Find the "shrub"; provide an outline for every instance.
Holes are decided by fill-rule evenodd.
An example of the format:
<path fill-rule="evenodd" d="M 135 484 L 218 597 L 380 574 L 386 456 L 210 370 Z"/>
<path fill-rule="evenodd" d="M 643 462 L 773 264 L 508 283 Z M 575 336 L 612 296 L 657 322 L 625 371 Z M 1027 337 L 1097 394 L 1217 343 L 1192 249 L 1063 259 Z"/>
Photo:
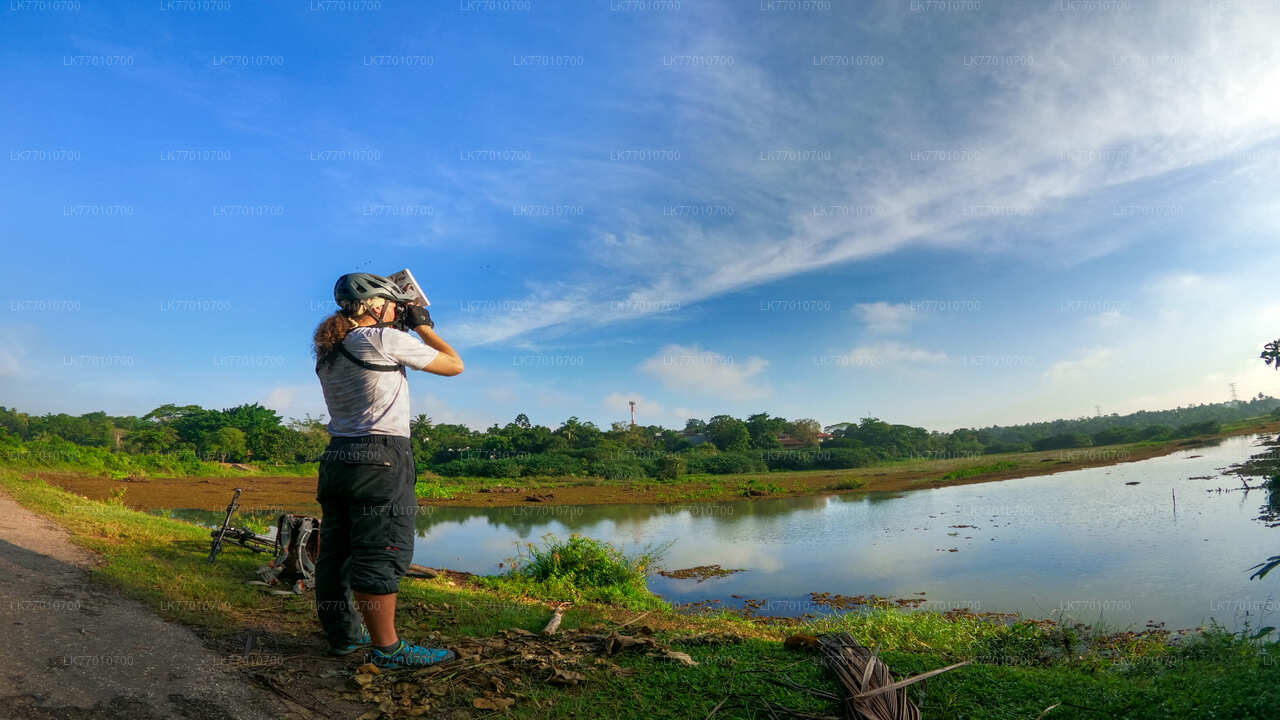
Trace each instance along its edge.
<path fill-rule="evenodd" d="M 633 458 L 615 458 L 598 460 L 592 463 L 590 467 L 592 474 L 611 480 L 640 480 L 647 477 L 645 469 L 639 461 Z"/>
<path fill-rule="evenodd" d="M 530 455 L 521 459 L 522 469 L 522 474 L 526 476 L 576 476 L 585 472 L 587 464 L 584 460 L 568 455 L 557 453 L 539 453 Z"/>
<path fill-rule="evenodd" d="M 689 455 L 687 461 L 688 472 L 694 473 L 727 474 L 761 472 L 768 470 L 768 466 L 760 457 L 740 452 L 724 452 L 716 454 L 693 453 Z"/>
<path fill-rule="evenodd" d="M 542 547 L 529 542 L 520 549 L 519 557 L 511 559 L 511 570 L 505 579 L 514 583 L 508 585 L 498 578 L 495 584 L 559 599 L 594 600 L 638 607 L 661 607 L 664 603 L 646 588 L 648 570 L 656 564 L 669 545 L 647 547 L 637 555 L 629 557 L 609 543 L 575 534 L 563 541 L 548 533 L 544 538 Z"/>
<path fill-rule="evenodd" d="M 687 461 L 684 457 L 672 454 L 662 456 L 656 460 L 655 476 L 658 480 L 665 481 L 676 481 L 685 475 L 688 469 L 688 465 Z"/>

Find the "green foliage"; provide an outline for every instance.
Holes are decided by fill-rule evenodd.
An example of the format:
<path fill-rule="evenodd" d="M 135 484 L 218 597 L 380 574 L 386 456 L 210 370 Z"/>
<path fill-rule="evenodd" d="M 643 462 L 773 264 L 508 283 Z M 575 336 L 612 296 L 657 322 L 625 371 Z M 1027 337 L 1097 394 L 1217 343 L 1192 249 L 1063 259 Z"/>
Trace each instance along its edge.
<path fill-rule="evenodd" d="M 775 483 L 766 483 L 754 478 L 750 478 L 740 484 L 738 488 L 738 494 L 744 496 L 757 496 L 774 495 L 783 493 L 783 488 L 779 485 Z"/>
<path fill-rule="evenodd" d="M 746 450 L 750 444 L 750 432 L 745 422 L 727 415 L 719 415 L 714 417 L 707 423 L 706 432 L 712 443 L 721 451 Z"/>
<path fill-rule="evenodd" d="M 687 461 L 684 457 L 672 454 L 660 457 L 656 462 L 655 476 L 657 480 L 672 482 L 676 481 L 683 477 L 688 471 L 688 465 Z"/>
<path fill-rule="evenodd" d="M 687 464 L 689 473 L 732 474 L 739 474 L 764 471 L 769 468 L 761 457 L 743 452 L 724 452 L 716 454 L 708 454 L 702 453 L 689 455 Z"/>
<path fill-rule="evenodd" d="M 973 466 L 952 471 L 945 474 L 942 478 L 943 481 L 960 479 L 1015 468 L 1018 464 L 1014 462 L 1005 461 L 990 464 Z"/>
<path fill-rule="evenodd" d="M 564 541 L 549 533 L 544 537 L 541 548 L 533 543 L 518 545 L 518 557 L 510 559 L 511 570 L 505 577 L 490 579 L 492 585 L 556 600 L 592 600 L 638 608 L 655 608 L 668 606 L 646 588 L 647 573 L 661 558 L 669 546 L 648 547 L 635 556 L 628 556 L 609 543 L 574 534 Z"/>
<path fill-rule="evenodd" d="M 431 472 L 444 477 L 520 478 L 525 477 L 592 477 L 622 482 L 656 479 L 670 482 L 686 474 L 740 474 L 773 470 L 839 470 L 902 459 L 975 457 L 997 453 L 1060 449 L 1133 442 L 1162 441 L 1220 433 L 1224 425 L 1280 412 L 1279 400 L 1259 394 L 1248 401 L 1021 425 L 940 432 L 869 418 L 827 426 L 831 437 L 823 438 L 816 420 L 790 420 L 760 412 L 741 420 L 728 415 L 689 419 L 683 431 L 624 423 L 608 432 L 572 416 L 554 429 L 533 423 L 523 412 L 509 423 L 478 432 L 460 424 L 436 424 L 425 414 L 412 419 L 410 435 L 418 473 Z M 97 472 L 124 474 L 150 470 L 190 475 L 203 461 L 251 462 L 280 469 L 317 460 L 329 440 L 323 421 L 309 417 L 284 423 L 275 412 L 256 403 L 221 410 L 167 404 L 139 417 L 115 417 L 104 414 L 32 416 L 0 406 L 0 433 L 21 443 L 54 436 L 77 447 L 102 449 L 107 454 L 78 456 L 65 447 L 36 447 L 37 464 L 83 464 Z M 801 443 L 783 449 L 780 437 Z M 7 452 L 13 458 L 23 453 L 11 447 Z"/>
<path fill-rule="evenodd" d="M 432 499 L 452 499 L 458 492 L 462 491 L 462 487 L 457 485 L 446 485 L 442 484 L 437 481 L 428 480 L 418 482 L 415 486 L 415 496 L 419 498 Z"/>
<path fill-rule="evenodd" d="M 637 459 L 633 457 L 615 457 L 598 460 L 591 463 L 590 468 L 590 473 L 614 481 L 633 480 L 642 480 L 648 476 L 645 466 Z"/>

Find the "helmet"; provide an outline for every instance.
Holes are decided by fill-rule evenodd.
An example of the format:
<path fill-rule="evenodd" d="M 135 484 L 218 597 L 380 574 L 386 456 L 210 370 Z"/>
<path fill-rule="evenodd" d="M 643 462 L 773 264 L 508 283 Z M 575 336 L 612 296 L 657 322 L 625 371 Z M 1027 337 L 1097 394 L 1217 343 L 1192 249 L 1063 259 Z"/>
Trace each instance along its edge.
<path fill-rule="evenodd" d="M 416 296 L 403 290 L 386 277 L 368 273 L 349 273 L 338 278 L 334 288 L 334 299 L 340 306 L 347 307 L 358 302 L 378 297 L 386 298 L 396 302 L 410 302 Z"/>

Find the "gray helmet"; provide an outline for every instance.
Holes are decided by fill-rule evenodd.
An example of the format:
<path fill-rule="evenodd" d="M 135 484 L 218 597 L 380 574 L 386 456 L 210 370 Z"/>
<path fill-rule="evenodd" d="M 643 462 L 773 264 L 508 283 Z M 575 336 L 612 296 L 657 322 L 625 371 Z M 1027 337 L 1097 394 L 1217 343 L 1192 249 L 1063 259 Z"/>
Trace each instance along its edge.
<path fill-rule="evenodd" d="M 338 278 L 334 288 L 334 300 L 344 308 L 361 301 L 378 297 L 386 298 L 396 302 L 410 302 L 416 296 L 403 290 L 386 277 L 368 273 L 349 273 Z"/>

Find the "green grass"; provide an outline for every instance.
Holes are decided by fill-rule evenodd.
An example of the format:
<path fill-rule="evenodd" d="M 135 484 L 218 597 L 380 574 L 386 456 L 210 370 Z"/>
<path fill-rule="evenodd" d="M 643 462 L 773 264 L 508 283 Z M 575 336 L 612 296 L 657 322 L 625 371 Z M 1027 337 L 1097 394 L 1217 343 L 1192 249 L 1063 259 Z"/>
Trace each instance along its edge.
<path fill-rule="evenodd" d="M 508 560 L 511 570 L 505 575 L 483 579 L 487 586 L 508 592 L 553 601 L 592 601 L 639 610 L 670 608 L 669 604 L 648 590 L 646 580 L 649 569 L 656 565 L 666 547 L 649 548 L 637 555 L 629 557 L 608 543 L 574 534 L 563 540 L 549 534 L 544 536 L 542 547 L 530 542 L 518 546 L 519 556 Z"/>
<path fill-rule="evenodd" d="M 994 463 L 982 465 L 978 465 L 954 470 L 943 475 L 942 481 L 949 481 L 1012 469 L 1018 466 L 1018 462 L 1008 461 L 1002 461 Z"/>
<path fill-rule="evenodd" d="M 463 486 L 450 484 L 449 485 L 443 484 L 435 480 L 420 480 L 415 486 L 415 494 L 417 498 L 436 499 L 452 499 L 455 495 L 464 490 Z"/>
<path fill-rule="evenodd" d="M 242 470 L 203 460 L 190 451 L 182 451 L 169 454 L 138 454 L 113 451 L 107 448 L 77 445 L 55 436 L 24 441 L 9 437 L 0 439 L 0 468 L 7 468 L 16 472 L 37 468 L 78 472 L 120 479 L 132 476 L 182 477 L 263 476 L 316 476 L 318 463 L 299 463 L 261 466 L 254 469 Z"/>
<path fill-rule="evenodd" d="M 781 627 L 723 612 L 683 615 L 653 597 L 619 595 L 614 606 L 595 602 L 582 589 L 584 582 L 629 587 L 644 560 L 611 553 L 603 543 L 553 541 L 523 555 L 535 571 L 521 579 L 491 578 L 481 587 L 455 585 L 444 578 L 403 582 L 397 623 L 408 638 L 438 632 L 447 637 L 490 636 L 509 628 L 538 632 L 551 614 L 545 601 L 574 599 L 561 592 L 574 588 L 579 596 L 561 624 L 566 629 L 634 618 L 638 612 L 618 607 L 652 607 L 645 620 L 671 648 L 689 653 L 700 664 L 689 668 L 626 652 L 613 660 L 637 672 L 629 677 L 594 670 L 584 687 L 560 690 L 535 679 L 530 693 L 510 711 L 517 718 L 703 718 L 727 696 L 716 718 L 768 717 L 768 713 L 741 705 L 763 698 L 814 714 L 834 714 L 825 701 L 767 683 L 770 674 L 830 691 L 836 686 L 812 654 L 785 649 L 779 641 L 792 632 L 847 631 L 869 646 L 877 646 L 898 678 L 974 657 L 975 663 L 931 679 L 921 705 L 924 717 L 934 720 L 1031 720 L 1054 703 L 1063 703 L 1044 718 L 1185 720 L 1191 718 L 1271 718 L 1280 704 L 1280 644 L 1255 641 L 1215 628 L 1175 643 L 1158 634 L 1137 635 L 1119 643 L 1095 631 L 1025 622 L 1012 623 L 964 614 L 949 616 L 884 607 Z M 94 502 L 11 471 L 0 470 L 0 485 L 22 504 L 69 528 L 75 541 L 101 555 L 94 577 L 152 605 L 162 616 L 220 632 L 252 627 L 310 636 L 317 630 L 309 596 L 270 596 L 244 582 L 265 559 L 235 547 L 227 548 L 216 565 L 207 566 L 208 531 L 179 521 L 130 510 L 115 502 Z M 682 641 L 684 637 L 709 631 L 735 634 L 740 640 L 729 645 Z"/>

